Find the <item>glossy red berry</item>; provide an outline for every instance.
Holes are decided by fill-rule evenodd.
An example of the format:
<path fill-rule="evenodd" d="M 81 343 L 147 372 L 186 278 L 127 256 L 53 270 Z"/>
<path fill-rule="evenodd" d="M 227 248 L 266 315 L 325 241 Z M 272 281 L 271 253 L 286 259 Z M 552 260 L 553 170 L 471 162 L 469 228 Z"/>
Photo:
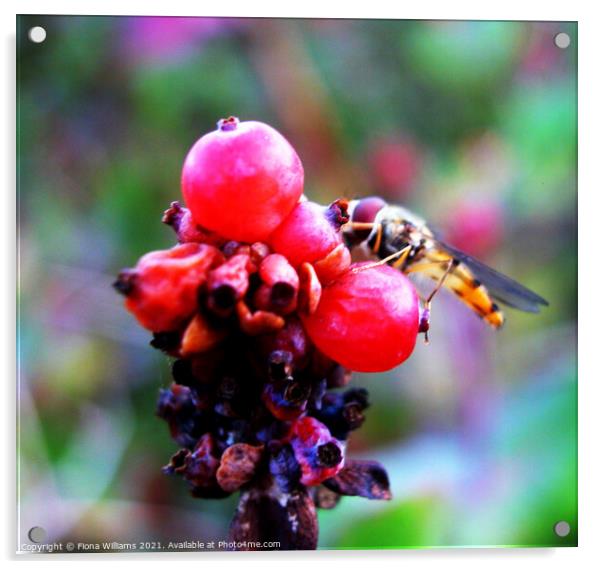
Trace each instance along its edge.
<path fill-rule="evenodd" d="M 336 475 L 344 466 L 344 456 L 342 444 L 333 437 L 327 427 L 315 418 L 304 416 L 293 423 L 290 442 L 296 459 L 301 469 L 301 483 L 307 486 L 315 486 Z"/>
<path fill-rule="evenodd" d="M 134 269 L 127 269 L 121 272 L 114 286 L 127 297 L 125 303 L 127 309 L 134 314 L 142 326 L 154 332 L 163 332 L 177 330 L 195 313 L 197 306 L 197 293 L 199 286 L 205 282 L 212 267 L 224 257 L 215 247 L 206 244 L 186 243 L 167 250 L 154 251 L 143 256 Z"/>
<path fill-rule="evenodd" d="M 302 319 L 310 338 L 322 352 L 343 366 L 355 371 L 366 372 L 376 372 L 389 370 L 406 360 L 414 349 L 419 326 L 419 302 L 417 292 L 408 278 L 398 271 L 386 265 L 369 266 L 373 263 L 359 263 L 352 266 L 348 272 L 323 289 L 319 306 L 313 314 Z"/>
<path fill-rule="evenodd" d="M 300 158 L 286 139 L 272 127 L 257 121 L 239 122 L 234 116 L 218 122 L 218 129 L 201 137 L 190 150 L 184 163 L 182 174 L 182 189 L 185 201 L 196 223 L 227 238 L 246 242 L 263 241 L 274 231 L 292 210 L 302 194 L 304 174 Z"/>
<path fill-rule="evenodd" d="M 310 201 L 305 201 L 297 204 L 290 214 L 271 236 L 268 242 L 274 251 L 287 257 L 290 263 L 296 268 L 305 262 L 313 263 L 325 257 L 342 242 L 340 228 L 347 220 L 346 204 L 337 202 L 325 207 Z"/>

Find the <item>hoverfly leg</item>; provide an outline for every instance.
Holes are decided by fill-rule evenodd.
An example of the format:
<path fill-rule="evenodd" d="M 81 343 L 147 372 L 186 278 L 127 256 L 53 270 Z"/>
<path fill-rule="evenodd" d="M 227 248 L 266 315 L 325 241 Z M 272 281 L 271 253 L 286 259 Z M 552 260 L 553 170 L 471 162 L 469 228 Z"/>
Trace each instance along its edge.
<path fill-rule="evenodd" d="M 376 232 L 376 236 L 372 248 L 373 253 L 378 254 L 379 251 L 381 246 L 383 233 L 383 228 L 382 224 L 378 224 Z"/>
<path fill-rule="evenodd" d="M 402 266 L 411 250 L 413 246 L 407 245 L 395 253 L 394 253 L 377 262 L 377 266 L 379 265 L 388 264 L 391 260 L 397 259 L 392 265 L 392 267 L 398 269 Z"/>
<path fill-rule="evenodd" d="M 411 249 L 411 245 L 407 245 L 398 251 L 390 255 L 383 259 L 352 269 L 352 272 L 359 272 L 376 267 L 387 264 L 394 259 L 399 258 L 392 266 L 395 268 L 399 268 L 405 260 Z"/>
<path fill-rule="evenodd" d="M 453 258 L 448 261 L 444 261 L 447 265 L 446 269 L 433 290 L 427 298 L 426 302 L 429 306 L 435 296 L 443 286 L 447 278 L 451 272 L 455 265 L 457 265 L 456 261 Z"/>
<path fill-rule="evenodd" d="M 420 312 L 419 323 L 419 333 L 424 333 L 424 342 L 428 345 L 430 341 L 428 332 L 430 328 L 431 304 L 438 291 L 443 287 L 447 278 L 457 263 L 452 257 L 451 259 L 439 262 L 434 262 L 415 265 L 410 268 L 408 272 L 418 272 L 434 265 L 439 265 L 443 264 L 447 265 L 442 275 L 439 279 L 436 286 L 426 299 L 422 299 L 424 305 Z"/>

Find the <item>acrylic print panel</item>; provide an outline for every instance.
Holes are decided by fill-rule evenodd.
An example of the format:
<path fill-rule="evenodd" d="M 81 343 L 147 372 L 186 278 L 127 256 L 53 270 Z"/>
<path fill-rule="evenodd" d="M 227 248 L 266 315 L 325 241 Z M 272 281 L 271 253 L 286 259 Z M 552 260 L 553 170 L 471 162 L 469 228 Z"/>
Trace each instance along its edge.
<path fill-rule="evenodd" d="M 576 471 L 576 23 L 556 22 L 315 20 L 41 16 L 18 17 L 19 385 L 19 551 L 72 552 L 483 546 L 573 546 L 577 544 Z"/>

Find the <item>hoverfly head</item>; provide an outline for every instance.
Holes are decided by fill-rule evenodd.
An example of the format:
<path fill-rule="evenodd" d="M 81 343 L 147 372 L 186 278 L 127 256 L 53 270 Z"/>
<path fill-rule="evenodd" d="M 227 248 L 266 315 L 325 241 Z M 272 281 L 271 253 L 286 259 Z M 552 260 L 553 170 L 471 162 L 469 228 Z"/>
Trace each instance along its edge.
<path fill-rule="evenodd" d="M 367 239 L 374 228 L 374 223 L 379 212 L 388 205 L 383 199 L 377 196 L 371 196 L 352 201 L 350 225 L 350 229 L 347 235 L 350 245 L 356 245 Z"/>

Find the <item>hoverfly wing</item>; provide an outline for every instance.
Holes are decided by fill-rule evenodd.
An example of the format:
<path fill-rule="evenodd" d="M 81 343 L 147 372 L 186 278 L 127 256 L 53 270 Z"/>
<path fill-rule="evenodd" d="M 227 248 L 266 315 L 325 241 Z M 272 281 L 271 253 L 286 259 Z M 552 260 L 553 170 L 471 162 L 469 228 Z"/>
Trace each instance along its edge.
<path fill-rule="evenodd" d="M 454 247 L 437 239 L 437 245 L 467 267 L 479 281 L 483 284 L 494 299 L 508 306 L 525 312 L 538 313 L 541 307 L 550 305 L 545 299 L 521 284 Z"/>

